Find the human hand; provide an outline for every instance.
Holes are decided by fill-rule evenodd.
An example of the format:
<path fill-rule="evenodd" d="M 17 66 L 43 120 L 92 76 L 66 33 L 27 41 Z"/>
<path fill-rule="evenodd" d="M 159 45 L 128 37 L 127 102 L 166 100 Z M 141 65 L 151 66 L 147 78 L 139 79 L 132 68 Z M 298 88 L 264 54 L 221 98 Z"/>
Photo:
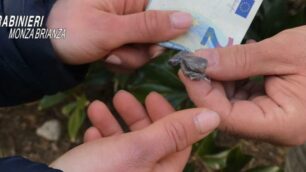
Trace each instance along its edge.
<path fill-rule="evenodd" d="M 208 59 L 209 65 L 207 69 L 207 75 L 213 79 L 211 84 L 205 81 L 195 82 L 189 80 L 181 74 L 179 74 L 186 87 L 190 97 L 197 106 L 211 109 L 219 113 L 221 117 L 221 122 L 220 129 L 243 136 L 267 141 L 284 145 L 298 145 L 303 144 L 306 140 L 306 80 L 306 26 L 284 31 L 273 37 L 262 42 L 217 49 L 205 50 L 200 50 L 196 52 L 197 56 L 201 56 Z M 250 81 L 246 84 L 242 85 L 226 82 L 245 79 L 250 77 L 264 75 L 265 77 L 264 83 L 260 84 L 254 81 Z"/>
<path fill-rule="evenodd" d="M 111 171 L 144 172 L 149 171 L 168 172 L 172 172 L 182 171 L 187 162 L 191 149 L 191 145 L 204 137 L 214 130 L 218 125 L 220 120 L 218 115 L 205 109 L 192 109 L 173 113 L 174 109 L 163 97 L 156 93 L 151 93 L 146 100 L 146 109 L 130 94 L 124 91 L 120 91 L 114 98 L 114 105 L 121 116 L 129 127 L 132 132 L 124 134 L 122 129 L 105 104 L 98 101 L 91 104 L 88 111 L 88 115 L 94 126 L 86 131 L 85 136 L 86 143 L 72 150 L 65 154 L 49 166 L 67 172 L 84 172 Z"/>
<path fill-rule="evenodd" d="M 154 57 L 163 50 L 155 45 L 151 47 L 150 43 L 155 43 L 175 38 L 188 30 L 192 23 L 192 18 L 190 14 L 172 11 L 144 11 L 148 3 L 148 0 L 94 0 L 90 1 L 82 0 L 58 0 L 52 9 L 47 22 L 48 28 L 66 28 L 67 32 L 66 39 L 62 40 L 52 40 L 52 44 L 64 62 L 71 64 L 81 64 L 95 61 L 104 58 L 108 55 L 114 55 L 106 61 L 120 66 L 133 68 L 138 67 L 149 61 L 150 57 Z M 132 43 L 142 43 L 132 45 Z"/>

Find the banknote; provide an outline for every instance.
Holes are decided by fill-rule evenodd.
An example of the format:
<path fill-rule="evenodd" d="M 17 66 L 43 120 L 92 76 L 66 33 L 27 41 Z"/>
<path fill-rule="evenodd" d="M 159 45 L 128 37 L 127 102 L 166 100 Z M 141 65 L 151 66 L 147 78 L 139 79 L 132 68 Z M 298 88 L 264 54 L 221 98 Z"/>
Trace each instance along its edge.
<path fill-rule="evenodd" d="M 241 43 L 259 8 L 263 0 L 150 0 L 147 10 L 176 10 L 190 13 L 193 17 L 193 25 L 187 33 L 181 36 L 176 39 L 161 43 L 161 45 L 169 48 L 187 51 L 194 51 L 203 48 L 212 48 L 225 47 L 239 44 Z"/>

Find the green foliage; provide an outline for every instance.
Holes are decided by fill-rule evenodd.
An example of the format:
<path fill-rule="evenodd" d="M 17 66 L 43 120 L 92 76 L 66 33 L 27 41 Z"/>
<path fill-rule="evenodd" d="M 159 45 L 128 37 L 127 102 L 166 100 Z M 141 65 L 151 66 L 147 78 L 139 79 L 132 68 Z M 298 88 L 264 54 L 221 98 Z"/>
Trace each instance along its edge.
<path fill-rule="evenodd" d="M 168 59 L 177 52 L 169 50 L 159 58 L 158 58 L 151 63 L 145 66 L 131 75 L 114 75 L 107 71 L 98 63 L 92 66 L 85 82 L 76 88 L 65 93 L 59 93 L 53 96 L 48 96 L 42 99 L 39 105 L 39 109 L 43 110 L 60 104 L 64 104 L 61 110 L 62 114 L 68 118 L 68 131 L 71 141 L 75 141 L 84 122 L 86 116 L 85 114 L 88 103 L 88 97 L 87 93 L 89 88 L 105 88 L 106 86 L 111 98 L 116 90 L 124 89 L 130 91 L 142 102 L 149 93 L 153 91 L 158 92 L 165 96 L 173 105 L 177 109 L 183 109 L 193 107 L 193 106 L 187 95 L 183 85 L 177 76 L 177 69 L 170 67 L 167 63 Z M 191 172 L 198 171 L 204 168 L 208 171 L 236 172 L 240 171 L 253 172 L 282 172 L 281 168 L 274 166 L 256 167 L 252 169 L 245 169 L 253 158 L 249 155 L 246 155 L 242 152 L 239 144 L 231 148 L 223 148 L 216 145 L 215 141 L 218 134 L 219 133 L 215 132 L 198 143 L 193 148 L 192 158 L 186 167 L 185 172 Z M 272 36 L 285 29 L 305 24 L 306 10 L 297 11 L 294 15 L 288 13 L 287 0 L 265 0 L 245 38 L 246 39 L 254 39 L 259 41 Z M 255 77 L 254 80 L 262 81 L 263 77 Z M 108 98 L 102 97 L 101 98 L 109 100 Z"/>
<path fill-rule="evenodd" d="M 68 132 L 71 142 L 75 142 L 77 138 L 79 131 L 83 124 L 86 117 L 86 108 L 89 103 L 85 95 L 80 95 L 82 96 L 75 95 L 75 99 L 71 102 L 63 106 L 61 111 L 64 116 L 68 117 L 68 123 L 67 128 Z M 59 93 L 53 96 L 47 96 L 42 99 L 39 105 L 38 109 L 40 110 L 44 110 L 52 107 L 67 100 L 70 95 L 67 93 Z"/>
<path fill-rule="evenodd" d="M 257 15 L 248 32 L 246 36 L 246 39 L 254 39 L 258 41 L 268 38 L 284 30 L 305 24 L 306 20 L 306 10 L 295 11 L 297 13 L 293 15 L 288 11 L 292 10 L 288 8 L 288 0 L 264 0 L 262 5 Z"/>
<path fill-rule="evenodd" d="M 237 148 L 232 149 L 229 154 L 227 158 L 226 165 L 226 166 L 223 171 L 226 172 L 240 171 L 251 161 L 252 157 L 243 153 L 242 153 L 241 149 L 238 148 L 240 147 L 235 147 Z"/>
<path fill-rule="evenodd" d="M 57 105 L 62 102 L 67 98 L 67 94 L 63 93 L 60 92 L 55 95 L 51 96 L 46 96 L 42 99 L 41 100 L 38 107 L 39 110 L 44 110 L 52 107 Z"/>
<path fill-rule="evenodd" d="M 200 142 L 195 145 L 194 148 L 194 159 L 195 159 L 202 162 L 208 171 L 212 171 L 233 172 L 240 171 L 245 168 L 252 159 L 252 157 L 243 153 L 242 152 L 239 145 L 229 149 L 227 149 L 220 147 L 215 144 L 215 140 L 217 136 L 218 132 L 214 132 Z"/>
<path fill-rule="evenodd" d="M 73 89 L 63 93 L 61 92 L 54 95 L 49 96 L 45 96 L 40 102 L 38 108 L 40 110 L 46 110 L 53 107 L 58 105 L 62 105 L 61 112 L 64 116 L 68 118 L 67 130 L 71 142 L 76 142 L 79 135 L 80 130 L 84 124 L 86 117 L 86 110 L 89 103 L 88 97 L 85 94 L 86 90 L 91 87 L 103 87 L 112 81 L 112 74 L 106 70 L 101 67 L 101 64 L 97 63 L 91 66 L 88 74 L 84 83 Z"/>
<path fill-rule="evenodd" d="M 183 85 L 176 74 L 178 70 L 170 66 L 167 62 L 169 58 L 175 54 L 175 51 L 169 51 L 164 54 L 153 62 L 145 66 L 128 79 L 123 88 L 126 89 L 135 95 L 139 100 L 143 102 L 145 98 L 150 92 L 154 91 L 160 93 L 166 97 L 177 109 L 181 109 L 190 107 L 191 103 L 188 98 L 187 94 Z"/>
<path fill-rule="evenodd" d="M 276 166 L 272 166 L 270 167 L 258 167 L 245 171 L 248 172 L 283 172 L 283 170 L 279 169 L 281 168 Z"/>
<path fill-rule="evenodd" d="M 75 142 L 80 129 L 82 126 L 86 117 L 86 110 L 85 110 L 89 102 L 88 102 L 86 97 L 84 95 L 80 97 L 78 97 L 76 98 L 76 102 L 71 103 L 63 107 L 62 112 L 67 116 L 69 116 L 68 127 L 68 133 L 70 138 L 72 142 Z"/>

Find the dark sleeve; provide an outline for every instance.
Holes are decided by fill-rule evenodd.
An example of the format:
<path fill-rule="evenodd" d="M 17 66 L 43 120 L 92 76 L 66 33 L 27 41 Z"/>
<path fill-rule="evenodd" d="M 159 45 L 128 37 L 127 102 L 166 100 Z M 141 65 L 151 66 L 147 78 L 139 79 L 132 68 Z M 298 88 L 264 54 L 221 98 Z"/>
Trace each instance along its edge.
<path fill-rule="evenodd" d="M 21 157 L 15 156 L 17 157 L 0 158 L 0 171 L 3 172 L 62 172 L 62 171 L 54 169 L 51 168 L 44 164 L 38 163 L 33 162 L 28 160 Z"/>
<path fill-rule="evenodd" d="M 38 40 L 30 39 L 16 40 L 8 39 L 9 32 L 9 28 L 0 28 L 0 106 L 8 106 L 15 105 L 35 100 L 42 97 L 44 95 L 51 94 L 68 89 L 78 84 L 84 77 L 87 70 L 87 66 L 66 66 L 59 61 L 55 52 L 51 44 L 51 41 L 47 39 L 42 39 Z M 0 15 L 38 15 L 45 16 L 45 21 L 55 0 L 0 0 Z"/>

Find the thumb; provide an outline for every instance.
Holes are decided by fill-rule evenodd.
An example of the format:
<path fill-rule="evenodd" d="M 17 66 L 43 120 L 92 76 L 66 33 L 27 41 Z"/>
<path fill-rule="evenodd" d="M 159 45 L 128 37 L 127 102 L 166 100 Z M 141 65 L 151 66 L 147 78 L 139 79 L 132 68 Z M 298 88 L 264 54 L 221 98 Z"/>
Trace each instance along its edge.
<path fill-rule="evenodd" d="M 249 44 L 232 46 L 232 47 L 212 49 L 200 50 L 195 53 L 196 55 L 208 59 L 208 67 L 206 71 L 208 75 L 212 78 L 216 80 L 223 80 L 223 81 L 244 79 L 250 77 L 261 75 L 273 75 L 290 74 L 294 73 L 295 68 L 293 63 L 292 58 L 287 55 L 279 49 L 284 49 L 283 45 L 275 41 L 271 38 L 261 42 Z"/>
<path fill-rule="evenodd" d="M 181 111 L 176 112 L 170 115 L 155 123 L 141 132 L 143 136 L 138 138 L 143 138 L 143 146 L 152 157 L 151 158 L 155 160 L 158 160 L 170 154 L 182 151 L 198 141 L 199 141 L 209 134 L 219 126 L 220 120 L 219 116 L 217 113 L 210 111 L 206 109 L 192 109 Z"/>
<path fill-rule="evenodd" d="M 148 11 L 144 12 L 121 16 L 118 19 L 119 25 L 121 29 L 119 29 L 120 33 L 116 33 L 120 40 L 121 40 L 121 44 L 134 43 L 154 43 L 169 40 L 174 38 L 186 32 L 192 24 L 192 16 L 187 13 L 171 11 Z"/>

